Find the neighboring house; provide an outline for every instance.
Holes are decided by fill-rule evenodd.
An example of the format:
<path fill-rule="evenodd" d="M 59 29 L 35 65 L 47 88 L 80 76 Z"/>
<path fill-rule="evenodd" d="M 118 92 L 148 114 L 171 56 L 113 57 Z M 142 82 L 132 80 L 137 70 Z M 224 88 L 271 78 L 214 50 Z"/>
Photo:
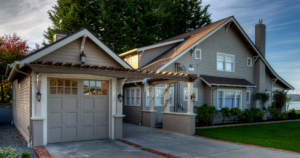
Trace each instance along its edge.
<path fill-rule="evenodd" d="M 260 19 L 259 24 L 255 25 L 255 45 L 251 40 L 233 16 L 215 22 L 211 24 L 157 43 L 152 45 L 134 49 L 120 54 L 120 56 L 135 69 L 142 70 L 151 70 L 190 73 L 194 73 L 198 75 L 198 79 L 193 82 L 195 98 L 194 106 L 200 106 L 206 103 L 220 109 L 226 106 L 231 108 L 238 107 L 243 110 L 253 107 L 261 107 L 260 102 L 252 100 L 256 93 L 267 93 L 271 96 L 273 90 L 294 90 L 294 88 L 276 73 L 267 61 L 265 57 L 266 27 Z M 150 85 L 141 83 L 142 79 L 126 81 L 125 90 L 125 98 L 123 110 L 125 116 L 124 121 L 139 124 L 144 124 L 144 115 L 148 112 L 150 100 L 148 88 L 149 90 Z M 182 113 L 187 111 L 187 104 L 189 99 L 187 83 L 177 82 L 172 84 L 170 91 L 170 111 Z M 154 124 L 160 123 L 164 122 L 162 113 L 165 109 L 162 100 L 164 100 L 164 85 L 158 84 L 151 88 L 155 91 L 154 104 L 155 102 L 154 110 L 156 110 Z M 215 119 L 215 123 L 219 123 L 223 120 L 220 112 Z M 266 107 L 271 105 L 271 99 L 266 103 Z M 230 123 L 233 119 L 227 119 Z"/>
<path fill-rule="evenodd" d="M 13 94 L 13 118 L 15 126 L 21 133 L 30 146 L 39 146 L 51 143 L 88 140 L 101 139 L 122 139 L 122 125 L 124 116 L 122 112 L 122 91 L 125 80 L 134 80 L 142 78 L 148 78 L 147 83 L 151 84 L 155 82 L 163 83 L 167 81 L 176 81 L 192 83 L 198 76 L 184 73 L 162 72 L 158 72 L 143 70 L 136 71 L 88 30 L 84 28 L 70 35 L 59 32 L 55 34 L 53 43 L 26 56 L 11 64 L 7 65 L 6 74 L 8 80 L 12 82 Z M 192 123 L 189 135 L 194 133 L 193 125 L 195 117 L 190 110 L 190 116 L 185 119 Z M 137 96 L 142 91 L 135 91 Z M 192 107 L 193 103 L 188 104 Z"/>

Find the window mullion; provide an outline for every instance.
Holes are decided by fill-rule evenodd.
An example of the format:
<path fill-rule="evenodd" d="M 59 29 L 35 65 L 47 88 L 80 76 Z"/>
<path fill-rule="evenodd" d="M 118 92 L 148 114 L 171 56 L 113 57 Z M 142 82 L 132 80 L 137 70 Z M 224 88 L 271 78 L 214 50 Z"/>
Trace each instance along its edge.
<path fill-rule="evenodd" d="M 236 91 L 234 91 L 234 103 L 233 107 L 236 107 Z"/>
<path fill-rule="evenodd" d="M 222 103 L 222 108 L 226 107 L 225 106 L 225 91 L 221 91 L 223 92 L 222 96 L 223 94 Z"/>

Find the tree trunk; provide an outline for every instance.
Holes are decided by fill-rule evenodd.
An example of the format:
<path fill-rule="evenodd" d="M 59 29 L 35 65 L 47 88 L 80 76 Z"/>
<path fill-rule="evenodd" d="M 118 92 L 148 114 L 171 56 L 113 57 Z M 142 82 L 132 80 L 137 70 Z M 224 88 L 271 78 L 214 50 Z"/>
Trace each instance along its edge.
<path fill-rule="evenodd" d="M 1 88 L 1 103 L 4 103 L 4 88 L 3 85 L 4 87 L 3 82 L 3 76 L 2 74 L 0 78 Z"/>

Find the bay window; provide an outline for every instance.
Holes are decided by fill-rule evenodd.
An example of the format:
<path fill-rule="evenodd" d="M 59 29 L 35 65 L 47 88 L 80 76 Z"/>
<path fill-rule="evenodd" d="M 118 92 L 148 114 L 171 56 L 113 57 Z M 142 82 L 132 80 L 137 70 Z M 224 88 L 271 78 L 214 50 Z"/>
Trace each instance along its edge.
<path fill-rule="evenodd" d="M 217 70 L 219 71 L 234 72 L 235 60 L 235 56 L 233 55 L 226 54 L 222 53 L 217 53 Z"/>
<path fill-rule="evenodd" d="M 125 102 L 124 102 L 125 104 L 123 105 L 130 106 L 140 106 L 140 102 L 141 92 L 140 88 L 134 87 L 130 88 L 125 88 L 125 95 L 124 93 L 125 98 Z"/>
<path fill-rule="evenodd" d="M 218 90 L 217 95 L 217 108 L 220 109 L 224 107 L 228 107 L 230 108 L 237 107 L 241 108 L 242 102 L 242 91 L 238 90 Z"/>

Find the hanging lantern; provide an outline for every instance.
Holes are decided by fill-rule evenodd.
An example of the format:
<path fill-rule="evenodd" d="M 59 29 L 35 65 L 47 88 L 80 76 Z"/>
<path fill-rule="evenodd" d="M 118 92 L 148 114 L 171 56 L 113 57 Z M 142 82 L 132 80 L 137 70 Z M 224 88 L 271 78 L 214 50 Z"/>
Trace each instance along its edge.
<path fill-rule="evenodd" d="M 80 59 L 82 64 L 85 64 L 86 58 L 86 56 L 82 50 L 82 53 L 80 55 Z"/>
<path fill-rule="evenodd" d="M 120 102 L 122 102 L 123 96 L 122 97 L 121 93 L 119 93 L 118 98 Z"/>
<path fill-rule="evenodd" d="M 195 94 L 193 94 L 191 95 L 191 99 L 194 103 L 196 96 L 195 98 Z"/>
<path fill-rule="evenodd" d="M 36 95 L 38 101 L 42 100 L 41 99 L 41 93 L 38 91 Z"/>

